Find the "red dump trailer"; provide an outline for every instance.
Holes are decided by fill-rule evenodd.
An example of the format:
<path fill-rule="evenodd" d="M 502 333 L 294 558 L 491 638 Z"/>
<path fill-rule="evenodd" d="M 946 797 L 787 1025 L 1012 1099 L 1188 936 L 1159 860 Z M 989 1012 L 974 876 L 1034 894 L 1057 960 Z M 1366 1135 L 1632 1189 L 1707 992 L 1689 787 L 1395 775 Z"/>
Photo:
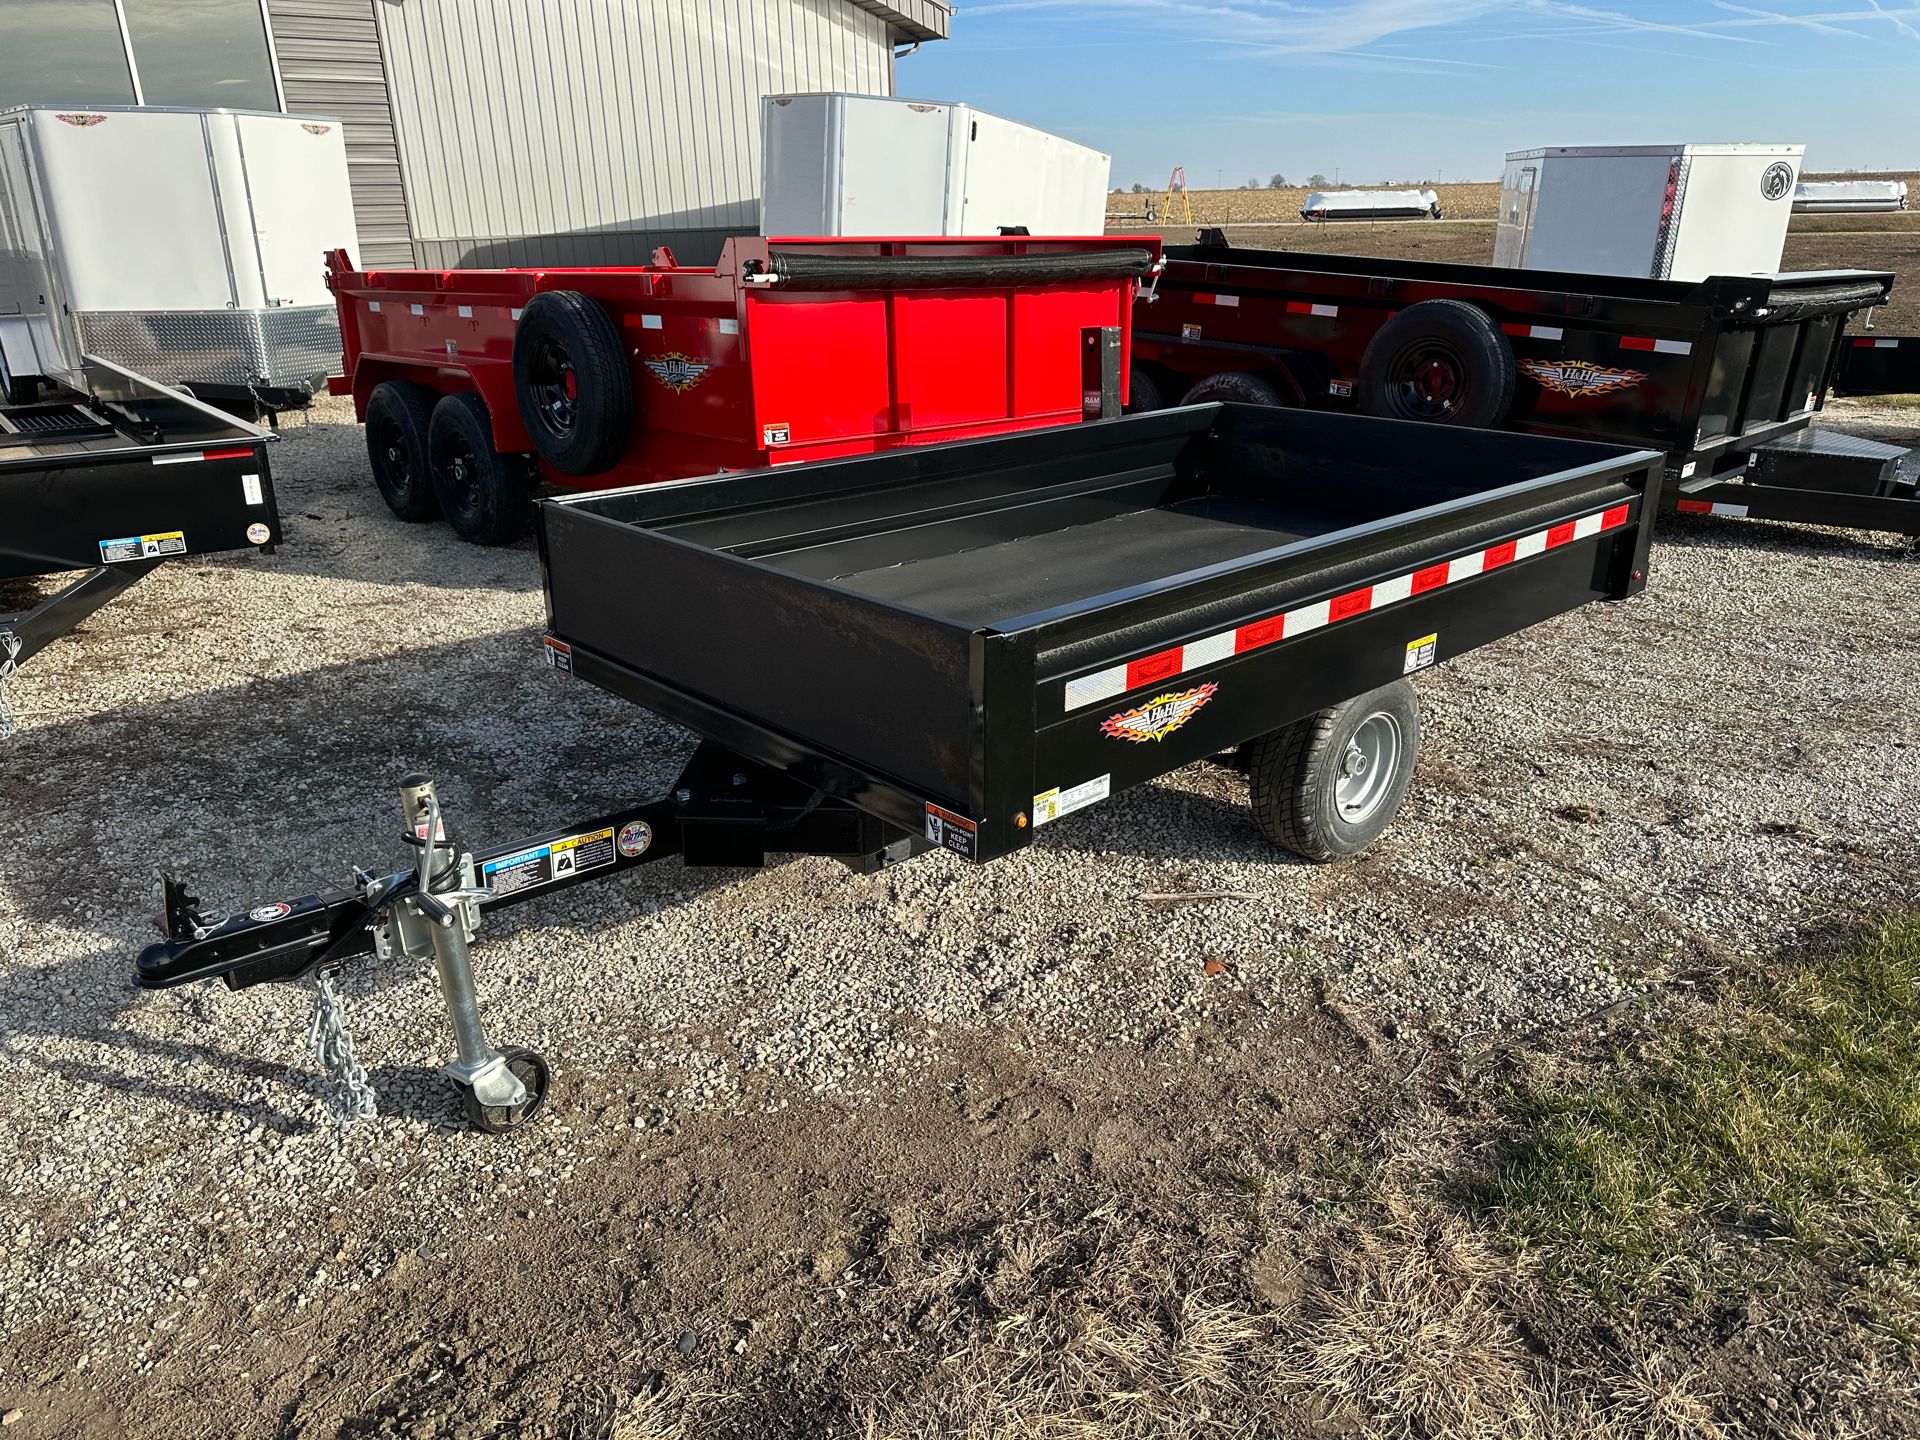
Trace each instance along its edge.
<path fill-rule="evenodd" d="M 1156 237 L 1009 237 L 729 239 L 714 267 L 680 266 L 664 248 L 646 268 L 353 271 L 344 250 L 330 255 L 328 282 L 338 305 L 345 366 L 331 388 L 352 395 L 366 430 L 374 477 L 393 511 L 410 522 L 445 516 L 459 535 L 479 543 L 503 544 L 524 534 L 536 481 L 572 488 L 604 488 L 879 451 L 1079 420 L 1098 405 L 1103 372 L 1123 399 L 1134 291 L 1160 264 Z"/>

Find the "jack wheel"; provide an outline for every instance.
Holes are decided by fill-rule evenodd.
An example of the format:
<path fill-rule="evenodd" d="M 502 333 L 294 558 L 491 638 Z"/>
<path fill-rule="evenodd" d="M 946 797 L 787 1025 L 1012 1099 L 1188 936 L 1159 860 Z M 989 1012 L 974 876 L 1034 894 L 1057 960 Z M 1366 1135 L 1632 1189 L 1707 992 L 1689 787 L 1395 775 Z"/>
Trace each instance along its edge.
<path fill-rule="evenodd" d="M 470 1086 L 460 1085 L 463 1105 L 468 1121 L 476 1130 L 491 1134 L 502 1134 L 524 1127 L 538 1114 L 546 1100 L 550 1082 L 550 1072 L 546 1060 L 536 1051 L 520 1047 L 505 1047 L 501 1052 L 510 1071 L 520 1080 L 526 1091 L 526 1098 L 517 1106 L 486 1105 L 480 1102 Z"/>

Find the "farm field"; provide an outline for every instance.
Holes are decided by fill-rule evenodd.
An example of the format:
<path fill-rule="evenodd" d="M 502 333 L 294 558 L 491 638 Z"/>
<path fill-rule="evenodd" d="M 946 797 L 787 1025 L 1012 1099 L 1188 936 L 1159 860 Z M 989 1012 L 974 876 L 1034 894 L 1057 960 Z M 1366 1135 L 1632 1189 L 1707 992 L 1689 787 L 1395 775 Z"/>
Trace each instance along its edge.
<path fill-rule="evenodd" d="M 1306 191 L 1259 192 L 1283 198 L 1257 207 L 1248 199 L 1257 192 L 1193 192 L 1196 216 L 1257 213 L 1261 217 L 1286 216 L 1281 224 L 1234 220 L 1228 231 L 1229 243 L 1241 246 L 1475 264 L 1492 263 L 1498 186 L 1447 187 L 1448 219 L 1437 221 L 1310 223 L 1299 221 L 1297 211 Z M 1890 270 L 1900 277 L 1890 304 L 1874 314 L 1875 329 L 1891 334 L 1920 334 L 1920 210 L 1873 215 L 1806 215 L 1791 220 L 1783 264 L 1789 270 L 1848 268 Z M 1184 243 L 1180 233 L 1168 227 L 1109 221 L 1109 233 L 1162 233 L 1170 243 Z M 1473 206 L 1485 209 L 1485 217 L 1456 219 L 1450 198 L 1455 187 L 1467 194 Z M 1920 174 L 1870 178 L 1905 178 L 1920 196 Z M 1219 218 L 1205 218 L 1202 223 L 1223 224 Z M 1294 196 L 1290 210 L 1284 206 L 1286 196 Z"/>

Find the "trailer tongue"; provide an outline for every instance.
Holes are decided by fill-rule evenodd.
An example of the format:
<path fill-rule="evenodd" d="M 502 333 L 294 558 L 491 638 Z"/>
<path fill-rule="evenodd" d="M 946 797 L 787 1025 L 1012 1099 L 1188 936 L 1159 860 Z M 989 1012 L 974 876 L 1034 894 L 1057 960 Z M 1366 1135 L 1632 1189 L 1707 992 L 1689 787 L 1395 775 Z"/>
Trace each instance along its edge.
<path fill-rule="evenodd" d="M 140 954 L 136 982 L 153 988 L 218 977 L 234 988 L 320 976 L 364 954 L 433 959 L 457 1037 L 453 1077 L 477 1126 L 494 1131 L 524 1123 L 545 1096 L 545 1061 L 487 1044 L 475 1007 L 469 944 L 487 912 L 678 854 L 689 865 L 754 866 L 777 854 L 823 855 L 875 869 L 935 848 L 977 864 L 1029 846 L 1045 826 L 1194 760 L 1243 747 L 1256 821 L 1269 838 L 1317 861 L 1358 852 L 1382 833 L 1404 798 L 1418 748 L 1419 718 L 1407 675 L 1590 601 L 1629 597 L 1644 586 L 1660 455 L 1533 436 L 1431 430 L 1242 406 L 1213 405 L 933 448 L 584 495 L 543 504 L 538 519 L 550 618 L 545 651 L 554 668 L 656 709 L 704 738 L 668 794 L 487 851 L 455 840 L 430 779 L 409 776 L 401 792 L 409 866 L 381 877 L 363 870 L 349 889 L 267 902 L 229 918 L 168 883 L 165 939 Z M 316 1026 L 357 1109 L 368 1102 L 332 990 L 323 983 Z"/>

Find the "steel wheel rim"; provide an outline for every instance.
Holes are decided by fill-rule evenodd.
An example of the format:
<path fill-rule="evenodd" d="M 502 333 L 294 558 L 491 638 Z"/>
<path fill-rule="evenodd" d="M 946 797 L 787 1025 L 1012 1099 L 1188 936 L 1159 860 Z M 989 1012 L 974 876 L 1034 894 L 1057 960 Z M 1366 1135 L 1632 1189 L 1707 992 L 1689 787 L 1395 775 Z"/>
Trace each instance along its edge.
<path fill-rule="evenodd" d="M 537 341 L 529 360 L 528 381 L 542 425 L 553 435 L 563 437 L 571 433 L 577 417 L 578 382 L 573 363 L 565 346 L 550 336 Z"/>
<path fill-rule="evenodd" d="M 1365 824 L 1382 806 L 1393 789 L 1404 743 L 1401 727 L 1395 716 L 1381 710 L 1366 717 L 1347 742 L 1340 759 L 1335 788 L 1335 806 L 1340 820 L 1351 825 Z"/>
<path fill-rule="evenodd" d="M 1394 385 L 1401 404 L 1408 412 L 1423 418 L 1439 418 L 1449 416 L 1464 405 L 1471 393 L 1466 368 L 1459 354 L 1448 345 L 1432 340 L 1415 343 L 1398 356 L 1394 368 Z"/>
<path fill-rule="evenodd" d="M 481 501 L 481 490 L 478 465 L 472 448 L 462 436 L 450 442 L 446 472 L 449 482 L 448 491 L 458 503 L 456 508 L 469 512 L 478 509 Z"/>
<path fill-rule="evenodd" d="M 402 489 L 412 483 L 411 458 L 399 425 L 391 420 L 384 420 L 375 432 L 375 441 L 385 462 L 390 478 Z"/>

